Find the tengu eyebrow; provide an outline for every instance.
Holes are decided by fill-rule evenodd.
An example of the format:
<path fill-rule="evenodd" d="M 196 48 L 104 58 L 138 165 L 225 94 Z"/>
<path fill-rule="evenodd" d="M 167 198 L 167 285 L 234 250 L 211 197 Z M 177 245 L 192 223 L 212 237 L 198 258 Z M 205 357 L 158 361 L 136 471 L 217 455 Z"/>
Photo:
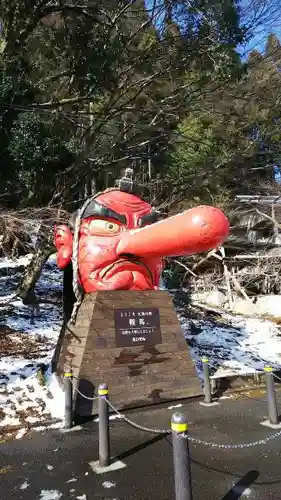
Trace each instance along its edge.
<path fill-rule="evenodd" d="M 156 211 L 154 211 L 140 218 L 138 223 L 139 227 L 141 227 L 147 224 L 152 224 L 159 221 L 162 218 L 160 213 Z"/>
<path fill-rule="evenodd" d="M 92 200 L 87 207 L 83 214 L 82 219 L 94 216 L 98 216 L 98 217 L 114 219 L 123 224 L 126 224 L 126 218 L 125 216 L 118 213 L 111 209 L 110 209 L 94 200 Z"/>

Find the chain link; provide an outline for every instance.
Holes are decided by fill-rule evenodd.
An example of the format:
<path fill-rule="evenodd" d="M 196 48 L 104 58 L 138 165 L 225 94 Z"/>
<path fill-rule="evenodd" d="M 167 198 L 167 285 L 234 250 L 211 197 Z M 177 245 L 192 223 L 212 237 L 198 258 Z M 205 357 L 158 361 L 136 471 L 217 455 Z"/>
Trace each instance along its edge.
<path fill-rule="evenodd" d="M 209 447 L 220 449 L 239 449 L 255 447 L 255 446 L 267 444 L 270 441 L 276 438 L 281 436 L 281 431 L 280 431 L 266 438 L 249 443 L 239 444 L 224 444 L 214 443 L 198 439 L 193 437 L 188 434 L 180 434 L 181 437 L 187 439 L 195 444 L 203 445 Z M 172 431 L 168 429 L 152 429 L 138 424 L 130 420 L 120 413 L 107 399 L 108 404 L 115 412 L 119 417 L 130 425 L 136 428 L 147 432 L 161 434 L 171 434 Z"/>
<path fill-rule="evenodd" d="M 120 418 L 133 427 L 146 432 L 157 434 L 167 434 L 171 433 L 171 430 L 167 429 L 163 429 L 149 428 L 136 423 L 132 421 L 120 413 L 112 404 L 107 398 L 106 401 L 109 406 Z"/>
<path fill-rule="evenodd" d="M 281 382 L 281 378 L 279 377 L 273 372 L 273 377 L 279 381 Z"/>
<path fill-rule="evenodd" d="M 106 397 L 105 400 L 110 408 L 123 420 L 130 425 L 138 429 L 148 432 L 158 434 L 162 434 L 160 433 L 166 434 L 171 433 L 171 430 L 158 429 L 154 429 L 143 426 L 132 421 L 119 412 Z M 92 401 L 97 400 L 101 397 L 99 396 L 98 396 L 91 398 L 85 395 L 80 391 L 76 388 L 75 387 L 75 391 L 82 397 L 86 399 Z"/>
<path fill-rule="evenodd" d="M 234 444 L 224 444 L 214 443 L 202 440 L 195 438 L 192 437 L 187 434 L 181 434 L 182 437 L 189 440 L 191 442 L 208 447 L 216 448 L 221 449 L 236 449 L 251 448 L 257 446 L 266 444 L 270 441 L 281 436 L 281 431 L 278 432 L 268 437 L 263 439 L 248 443 Z"/>
<path fill-rule="evenodd" d="M 263 445 L 268 443 L 268 442 L 281 436 L 281 431 L 276 433 L 263 439 L 248 443 L 230 444 L 225 444 L 215 443 L 195 438 L 185 433 L 180 433 L 179 436 L 195 444 L 201 445 L 212 448 L 229 450 L 234 449 L 252 448 L 253 447 Z M 108 399 L 109 398 L 104 398 L 110 408 L 125 422 L 135 428 L 145 432 L 156 434 L 171 434 L 173 430 L 169 429 L 164 429 L 150 428 L 136 423 L 126 417 L 117 410 L 114 406 Z M 100 399 L 100 396 L 96 396 L 92 398 L 88 397 L 75 388 L 76 392 L 82 397 L 88 400 L 92 401 Z"/>
<path fill-rule="evenodd" d="M 80 389 L 75 388 L 75 390 L 79 395 L 87 400 L 91 401 L 98 400 L 99 398 L 99 396 L 96 396 L 92 398 L 85 395 L 80 391 L 78 390 Z"/>

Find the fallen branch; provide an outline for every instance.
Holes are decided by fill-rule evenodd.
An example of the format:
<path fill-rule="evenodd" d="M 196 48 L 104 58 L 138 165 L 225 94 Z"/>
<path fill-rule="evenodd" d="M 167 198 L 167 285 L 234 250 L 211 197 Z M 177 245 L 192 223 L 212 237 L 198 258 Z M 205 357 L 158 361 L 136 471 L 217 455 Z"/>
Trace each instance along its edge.
<path fill-rule="evenodd" d="M 212 251 L 208 252 L 207 256 L 203 258 L 197 263 L 193 265 L 192 270 L 193 271 L 203 263 L 209 259 L 209 258 L 213 257 L 221 261 L 223 260 L 221 256 L 219 256 L 216 252 L 216 250 L 210 250 Z"/>
<path fill-rule="evenodd" d="M 184 281 L 186 274 L 190 273 L 193 277 L 197 277 L 197 275 L 189 268 L 184 264 L 181 262 L 175 259 L 173 259 L 173 263 L 174 262 L 182 267 L 186 270 L 186 272 L 183 279 Z"/>
<path fill-rule="evenodd" d="M 257 209 L 256 208 L 256 213 L 269 220 L 272 222 L 274 226 L 280 229 L 281 229 L 281 224 L 277 222 L 274 215 L 273 216 L 270 216 L 264 213 Z M 273 213 L 274 214 L 274 211 L 272 211 Z"/>
<path fill-rule="evenodd" d="M 251 300 L 248 296 L 244 289 L 240 284 L 236 278 L 234 274 L 234 269 L 232 269 L 232 274 L 230 275 L 233 282 L 236 287 L 245 299 L 251 302 Z"/>

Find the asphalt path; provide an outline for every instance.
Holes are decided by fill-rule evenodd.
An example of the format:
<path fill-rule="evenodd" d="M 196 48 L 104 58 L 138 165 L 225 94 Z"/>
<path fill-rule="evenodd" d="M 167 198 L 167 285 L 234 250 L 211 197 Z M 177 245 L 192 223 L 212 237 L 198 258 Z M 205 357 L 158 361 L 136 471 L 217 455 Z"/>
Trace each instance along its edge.
<path fill-rule="evenodd" d="M 1 500 L 161 500 L 175 500 L 171 438 L 169 435 L 151 434 L 134 428 L 122 420 L 111 420 L 111 453 L 113 470 L 98 474 L 96 468 L 98 456 L 98 439 L 97 424 L 92 422 L 75 428 L 68 432 L 57 430 L 33 433 L 22 439 L 2 444 L 0 448 L 0 482 Z M 197 402 L 190 402 L 180 407 L 171 405 L 126 414 L 133 421 L 148 427 L 168 429 L 172 413 L 178 411 L 184 412 L 188 418 L 191 437 L 215 444 L 223 444 L 222 449 L 203 444 L 190 443 L 193 491 L 193 500 L 271 500 L 281 500 L 281 429 L 270 429 L 260 424 L 267 419 L 267 406 L 264 396 L 260 393 L 249 398 L 233 399 L 222 399 L 219 406 L 205 408 Z M 280 435 L 265 444 L 232 449 L 231 445 L 253 443 L 268 437 L 280 431 Z"/>

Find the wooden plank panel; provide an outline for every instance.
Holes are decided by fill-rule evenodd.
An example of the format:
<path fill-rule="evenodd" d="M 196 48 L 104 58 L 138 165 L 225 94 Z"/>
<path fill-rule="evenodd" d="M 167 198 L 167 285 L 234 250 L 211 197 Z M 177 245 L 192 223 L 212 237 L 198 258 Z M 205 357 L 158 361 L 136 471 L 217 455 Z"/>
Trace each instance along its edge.
<path fill-rule="evenodd" d="M 191 388 L 191 379 L 196 381 L 195 389 L 198 390 L 197 385 L 198 379 L 194 379 L 194 375 L 192 371 L 187 372 L 181 371 L 180 374 L 174 365 L 169 374 L 151 370 L 147 373 L 143 372 L 138 373 L 136 369 L 133 376 L 125 372 L 125 369 L 119 371 L 113 370 L 111 375 L 114 376 L 114 384 L 113 382 L 113 377 L 109 386 L 111 395 L 116 394 L 120 394 L 124 391 L 130 392 L 135 390 L 141 395 L 144 386 L 152 387 L 157 385 L 158 389 L 162 391 L 169 388 L 173 390 L 180 387 L 184 389 L 185 385 Z M 98 385 L 101 383 L 106 382 L 108 376 L 103 372 L 95 371 L 95 380 L 92 379 L 90 371 L 82 370 L 80 373 L 81 378 L 92 381 L 94 385 Z"/>
<path fill-rule="evenodd" d="M 94 342 L 91 339 L 87 345 L 87 353 L 85 353 L 85 357 L 89 357 L 96 362 L 104 362 L 108 369 L 108 363 L 112 363 L 116 358 L 120 358 L 121 353 L 124 352 L 124 356 L 129 357 L 130 355 L 137 358 L 140 362 L 143 359 L 151 359 L 152 357 L 157 359 L 157 356 L 161 356 L 163 354 L 171 354 L 179 352 L 186 352 L 188 347 L 186 343 L 179 348 L 175 342 L 171 342 L 162 344 L 158 344 L 154 346 L 137 346 L 133 349 L 129 348 L 124 349 L 122 348 L 115 348 L 113 347 L 101 349 L 90 348 Z M 71 343 L 67 347 L 67 352 L 74 354 L 80 352 L 84 352 L 84 346 Z"/>
<path fill-rule="evenodd" d="M 115 336 L 105 335 L 100 336 L 96 330 L 92 330 L 92 335 L 88 337 L 87 342 L 87 350 L 96 351 L 106 351 L 104 352 L 123 348 L 117 348 L 116 345 Z M 162 338 L 162 343 L 152 344 L 151 345 L 152 348 L 155 344 L 155 347 L 160 350 L 170 349 L 170 347 L 174 346 L 174 350 L 182 350 L 186 351 L 187 347 L 187 344 L 184 338 L 179 340 L 179 335 L 183 335 L 180 331 L 178 336 L 172 335 L 166 338 Z M 78 340 L 73 337 L 71 338 L 67 338 L 68 344 L 69 347 L 78 348 L 85 344 L 81 342 L 81 338 Z M 145 346 L 136 346 L 133 348 L 142 351 L 140 348 Z M 149 348 L 149 344 L 145 347 Z"/>
<path fill-rule="evenodd" d="M 103 381 L 109 384 L 111 395 L 118 408 L 157 403 L 164 399 L 171 400 L 199 395 L 202 391 L 188 348 L 169 294 L 164 291 L 114 291 L 112 292 L 102 292 L 86 295 L 78 312 L 76 324 L 70 326 L 63 340 L 59 361 L 60 373 L 65 363 L 72 363 L 76 373 L 82 381 L 87 390 L 93 390 L 94 386 Z M 144 309 L 159 309 L 161 335 L 162 339 L 162 344 L 148 345 L 146 339 L 143 345 L 131 345 L 127 347 L 116 347 L 116 339 L 114 309 Z M 85 403 L 78 397 L 76 403 L 76 413 L 81 414 L 85 411 L 89 412 L 89 402 Z M 160 337 L 151 337 L 152 341 L 157 338 L 158 342 Z M 90 410 L 94 412 L 94 404 Z"/>
<path fill-rule="evenodd" d="M 162 404 L 166 402 L 170 402 L 181 399 L 198 397 L 196 390 L 191 386 L 185 388 L 184 394 L 182 388 L 164 391 L 160 392 L 158 387 L 144 388 L 141 394 L 139 392 L 131 393 L 128 395 L 123 391 L 122 393 L 111 395 L 110 400 L 113 405 L 117 410 L 122 411 L 128 409 L 145 407 L 157 404 Z M 79 416 L 87 416 L 89 413 L 89 402 L 79 399 Z M 90 403 L 92 415 L 94 415 L 98 413 L 97 401 L 92 402 L 94 403 Z M 129 417 L 134 422 L 134 417 L 133 415 Z M 167 429 L 171 423 L 167 421 Z M 194 388 L 197 382 L 194 379 Z M 110 412 L 114 414 L 114 411 L 110 409 Z"/>

